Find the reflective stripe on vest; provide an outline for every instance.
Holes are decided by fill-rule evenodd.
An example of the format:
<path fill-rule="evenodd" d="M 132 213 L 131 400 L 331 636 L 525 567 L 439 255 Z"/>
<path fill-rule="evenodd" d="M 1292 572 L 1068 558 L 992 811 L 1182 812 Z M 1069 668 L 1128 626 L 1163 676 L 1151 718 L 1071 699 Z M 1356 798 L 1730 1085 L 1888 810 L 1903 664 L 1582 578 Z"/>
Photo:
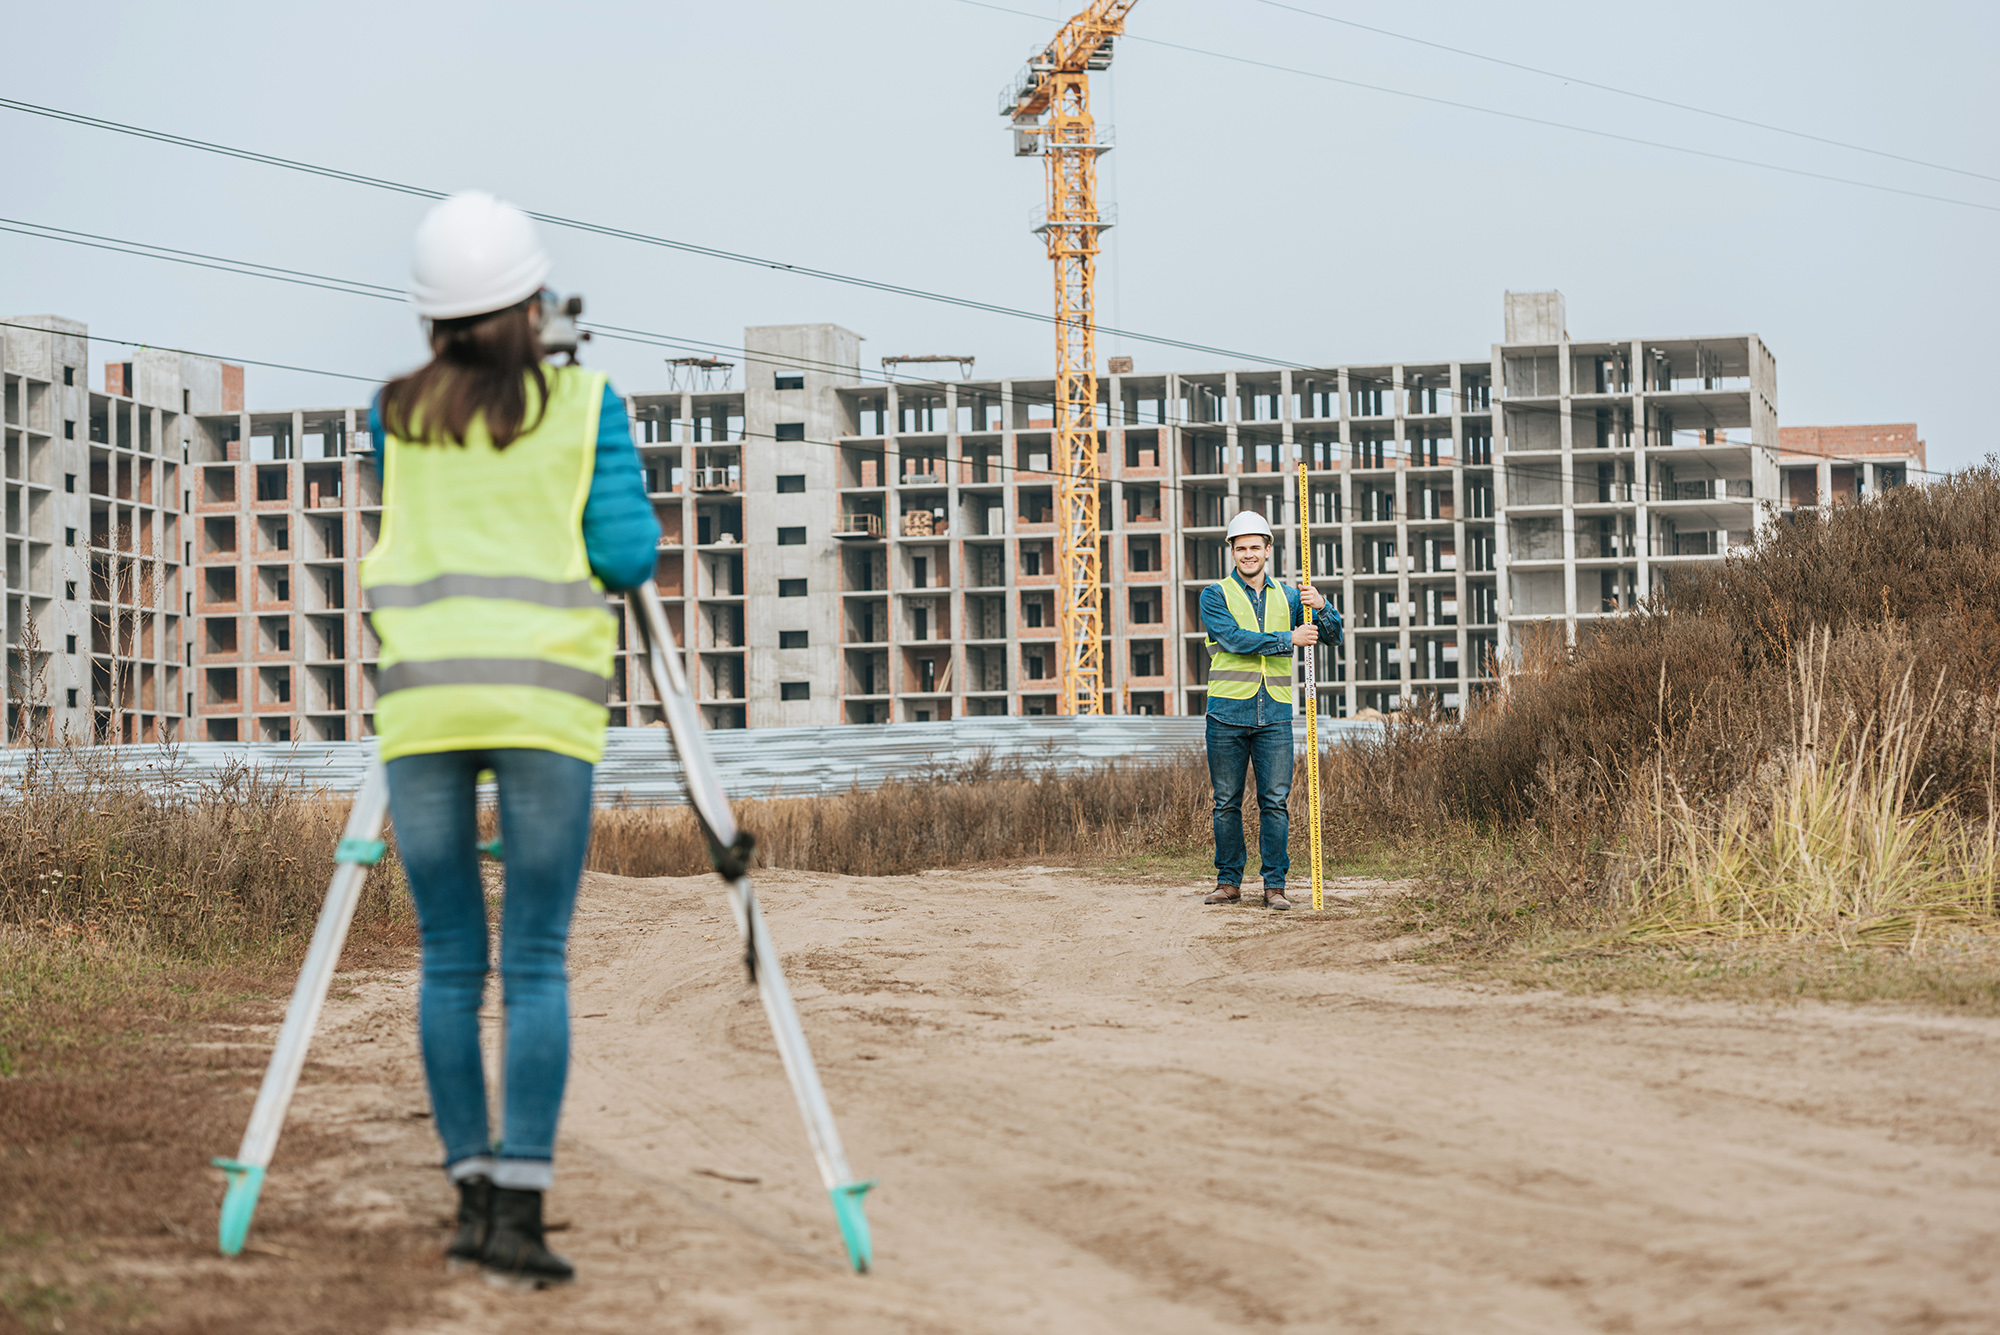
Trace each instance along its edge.
<path fill-rule="evenodd" d="M 438 751 L 511 747 L 550 750 L 593 762 L 601 758 L 618 625 L 589 566 L 580 523 L 593 472 L 605 376 L 573 367 L 545 367 L 549 391 L 545 412 L 530 404 L 531 430 L 498 451 L 479 420 L 463 445 L 384 439 L 382 528 L 379 542 L 362 564 L 360 580 L 381 645 L 374 723 L 383 759 Z"/>
<path fill-rule="evenodd" d="M 483 658 L 460 658 L 403 662 L 377 670 L 377 695 L 386 696 L 398 691 L 433 686 L 496 685 L 534 686 L 574 695 L 601 704 L 607 699 L 608 678 L 579 669 L 535 659 Z"/>
<path fill-rule="evenodd" d="M 1207 693 L 1219 699 L 1253 700 L 1262 686 L 1275 702 L 1288 705 L 1293 701 L 1293 655 L 1289 652 L 1278 655 L 1244 655 L 1222 650 L 1212 637 L 1205 642 L 1211 656 Z M 1220 583 L 1230 613 L 1240 628 L 1255 632 L 1289 635 L 1293 628 L 1289 601 L 1283 589 L 1273 581 L 1266 582 L 1264 621 L 1260 624 L 1247 589 L 1233 576 Z"/>
<path fill-rule="evenodd" d="M 449 597 L 475 597 L 529 602 L 551 607 L 574 608 L 598 608 L 606 605 L 602 591 L 590 580 L 558 582 L 519 576 L 492 576 L 468 574 L 447 574 L 413 585 L 380 584 L 367 588 L 370 609 L 417 607 Z"/>

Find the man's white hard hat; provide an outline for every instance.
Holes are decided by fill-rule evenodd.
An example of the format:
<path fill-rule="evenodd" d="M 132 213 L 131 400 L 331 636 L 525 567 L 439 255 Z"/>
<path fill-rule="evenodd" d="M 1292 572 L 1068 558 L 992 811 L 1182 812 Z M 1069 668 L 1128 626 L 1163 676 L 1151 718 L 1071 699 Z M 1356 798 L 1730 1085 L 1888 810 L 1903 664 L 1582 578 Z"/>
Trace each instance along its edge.
<path fill-rule="evenodd" d="M 1229 523 L 1226 534 L 1226 540 L 1232 542 L 1240 536 L 1251 535 L 1262 535 L 1268 540 L 1273 539 L 1273 530 L 1265 518 L 1258 512 L 1246 510 L 1241 512 Z"/>
<path fill-rule="evenodd" d="M 519 208 L 482 191 L 464 191 L 437 202 L 421 223 L 414 238 L 410 296 L 419 314 L 432 319 L 458 318 L 502 310 L 521 302 L 541 289 L 552 265 L 531 219 Z"/>

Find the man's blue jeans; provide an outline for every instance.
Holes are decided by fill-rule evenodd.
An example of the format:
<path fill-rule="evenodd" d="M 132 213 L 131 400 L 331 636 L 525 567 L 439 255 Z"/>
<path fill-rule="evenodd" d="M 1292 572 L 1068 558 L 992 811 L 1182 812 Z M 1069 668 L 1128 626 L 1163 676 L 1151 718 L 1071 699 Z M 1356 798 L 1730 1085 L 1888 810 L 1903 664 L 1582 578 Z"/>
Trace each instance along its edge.
<path fill-rule="evenodd" d="M 1218 883 L 1241 885 L 1246 860 L 1242 813 L 1247 768 L 1254 765 L 1260 818 L 1260 849 L 1263 883 L 1268 888 L 1283 888 L 1289 868 L 1289 833 L 1288 798 L 1294 771 L 1293 730 L 1290 718 L 1261 725 L 1241 726 L 1224 723 L 1210 715 L 1206 725 L 1206 749 L 1215 802 L 1213 822 Z"/>
<path fill-rule="evenodd" d="M 386 765 L 395 838 L 420 919 L 423 967 L 418 1023 L 424 1064 L 447 1169 L 456 1179 L 483 1170 L 500 1186 L 537 1190 L 548 1186 L 569 1047 L 566 939 L 590 834 L 592 765 L 543 749 L 494 749 L 435 753 L 397 758 Z M 497 1147 L 489 1123 L 478 1019 L 489 964 L 488 923 L 477 852 L 476 781 L 486 768 L 496 774 L 505 881 L 500 957 L 504 1017 L 504 1118 Z"/>

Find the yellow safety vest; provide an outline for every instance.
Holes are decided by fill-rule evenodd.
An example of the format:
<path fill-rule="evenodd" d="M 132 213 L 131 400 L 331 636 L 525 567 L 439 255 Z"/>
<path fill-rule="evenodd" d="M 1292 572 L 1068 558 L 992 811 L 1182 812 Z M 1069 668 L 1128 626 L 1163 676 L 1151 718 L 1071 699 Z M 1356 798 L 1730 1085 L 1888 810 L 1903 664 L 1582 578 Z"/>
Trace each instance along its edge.
<path fill-rule="evenodd" d="M 474 420 L 464 445 L 384 439 L 382 524 L 378 544 L 361 564 L 360 579 L 381 644 L 374 723 L 383 760 L 431 752 L 504 747 L 549 750 L 594 763 L 602 756 L 618 626 L 589 567 L 581 521 L 593 474 L 605 375 L 573 367 L 547 367 L 549 403 L 533 429 L 498 451 L 481 420 Z M 532 383 L 527 421 L 537 422 Z"/>
<path fill-rule="evenodd" d="M 1207 692 L 1216 698 L 1249 700 L 1255 697 L 1261 684 L 1275 701 L 1289 706 L 1293 701 L 1293 653 L 1273 655 L 1244 655 L 1221 650 L 1212 636 L 1205 643 L 1211 657 Z M 1281 586 L 1267 578 L 1264 622 L 1260 625 L 1248 591 L 1234 575 L 1220 582 L 1225 600 L 1238 626 L 1247 630 L 1289 635 L 1293 628 L 1289 600 Z"/>

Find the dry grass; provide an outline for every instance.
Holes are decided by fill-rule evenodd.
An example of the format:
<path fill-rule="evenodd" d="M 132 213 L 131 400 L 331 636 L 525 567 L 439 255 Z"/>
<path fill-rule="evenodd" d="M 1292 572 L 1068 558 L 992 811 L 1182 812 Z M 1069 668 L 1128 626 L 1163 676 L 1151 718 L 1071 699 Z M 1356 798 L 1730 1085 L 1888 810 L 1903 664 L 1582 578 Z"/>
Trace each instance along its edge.
<path fill-rule="evenodd" d="M 118 773 L 84 753 L 52 748 L 36 754 L 23 782 L 0 794 L 0 1331 L 188 1331 L 254 1328 L 333 1332 L 375 1328 L 417 1311 L 433 1284 L 429 1237 L 344 1234 L 317 1239 L 312 1255 L 276 1266 L 250 1259 L 221 1275 L 193 1276 L 214 1261 L 213 1226 L 222 1187 L 207 1158 L 235 1147 L 268 1051 L 260 1045 L 200 1043 L 277 1019 L 325 889 L 346 804 L 321 801 L 238 772 L 215 784 L 188 783 L 170 772 L 151 785 Z M 414 927 L 397 876 L 376 876 L 342 961 L 347 969 L 407 964 L 414 950 Z M 296 1127 L 281 1153 L 295 1164 L 343 1149 L 338 1140 Z"/>
<path fill-rule="evenodd" d="M 211 781 L 197 781 L 179 770 L 170 756 L 157 773 L 144 778 L 126 773 L 86 749 L 52 748 L 32 751 L 19 783 L 0 793 L 0 924 L 202 958 L 278 946 L 309 933 L 334 868 L 333 854 L 349 805 L 272 781 L 244 766 Z M 371 882 L 356 920 L 365 929 L 409 921 L 407 900 L 391 859 Z"/>
<path fill-rule="evenodd" d="M 1636 939 L 1702 936 L 1827 937 L 1840 945 L 1889 944 L 1914 949 L 1940 934 L 1999 927 L 1994 895 L 2000 872 L 2000 831 L 1992 815 L 1969 820 L 1950 803 L 1925 794 L 1920 759 L 1946 705 L 1937 690 L 1920 695 L 1910 668 L 1873 714 L 1849 709 L 1836 719 L 1827 710 L 1831 635 L 1816 630 L 1795 662 L 1794 734 L 1786 751 L 1770 758 L 1756 778 L 1703 807 L 1691 802 L 1661 762 L 1637 838 L 1640 860 L 1631 884 L 1628 933 Z"/>
<path fill-rule="evenodd" d="M 1395 745 L 1405 796 L 1376 826 L 1425 851 L 1431 886 L 1396 909 L 1402 929 L 1450 935 L 1431 956 L 1529 981 L 1750 995 L 1877 996 L 2000 1010 L 1994 947 L 2000 828 L 1995 806 L 1996 718 L 2000 718 L 2000 474 L 1992 462 L 1933 487 L 1906 489 L 1780 528 L 1751 553 L 1676 581 L 1639 614 L 1601 625 L 1578 646 L 1531 640 L 1505 692 L 1460 724 L 1412 719 Z"/>
<path fill-rule="evenodd" d="M 825 797 L 742 801 L 735 805 L 739 822 L 755 834 L 761 866 L 858 875 L 900 875 L 930 869 L 1030 861 L 1156 868 L 1181 879 L 1199 879 L 1211 873 L 1213 797 L 1205 756 L 1182 751 L 1150 763 L 1103 766 L 1091 772 L 1064 776 L 1026 766 L 979 764 Z M 1394 862 L 1406 866 L 1441 812 L 1441 731 L 1435 721 L 1411 717 L 1392 724 L 1383 739 L 1332 748 L 1321 765 L 1323 844 L 1329 864 Z M 610 808 L 596 814 L 589 868 L 626 876 L 697 875 L 711 866 L 693 817 L 684 808 Z M 1296 847 L 1303 847 L 1307 779 L 1302 756 L 1295 769 L 1290 809 Z M 1259 824 L 1253 785 L 1245 794 L 1245 839 L 1254 864 Z"/>
<path fill-rule="evenodd" d="M 987 865 L 1010 861 L 1093 861 L 1183 849 L 1208 837 L 1211 801 L 1204 763 L 1199 755 L 1179 755 L 1147 767 L 1110 767 L 1072 777 L 983 764 L 825 797 L 744 801 L 735 806 L 739 822 L 755 834 L 761 865 L 859 875 L 899 875 L 934 868 Z M 692 817 L 685 808 L 613 808 L 598 813 L 588 865 L 593 869 L 627 876 L 690 875 L 709 870 L 708 854 Z"/>
<path fill-rule="evenodd" d="M 307 1211 L 281 1198 L 259 1213 L 259 1237 L 275 1240 L 293 1230 L 312 1239 L 284 1262 L 251 1255 L 225 1264 L 215 1254 L 214 1229 L 222 1182 L 207 1160 L 237 1145 L 268 1050 L 260 1043 L 239 1043 L 243 1027 L 275 1023 L 297 959 L 275 950 L 228 960 L 199 961 L 73 935 L 0 928 L 0 1002 L 11 1070 L 0 1082 L 0 1331 L 187 1332 L 256 1329 L 335 1333 L 382 1328 L 418 1316 L 441 1280 L 429 1229 L 365 1231 L 314 1227 Z M 294 1175 L 321 1158 L 352 1151 L 341 1133 L 289 1127 L 278 1164 Z M 371 930 L 349 947 L 348 968 L 407 963 L 409 944 Z"/>

